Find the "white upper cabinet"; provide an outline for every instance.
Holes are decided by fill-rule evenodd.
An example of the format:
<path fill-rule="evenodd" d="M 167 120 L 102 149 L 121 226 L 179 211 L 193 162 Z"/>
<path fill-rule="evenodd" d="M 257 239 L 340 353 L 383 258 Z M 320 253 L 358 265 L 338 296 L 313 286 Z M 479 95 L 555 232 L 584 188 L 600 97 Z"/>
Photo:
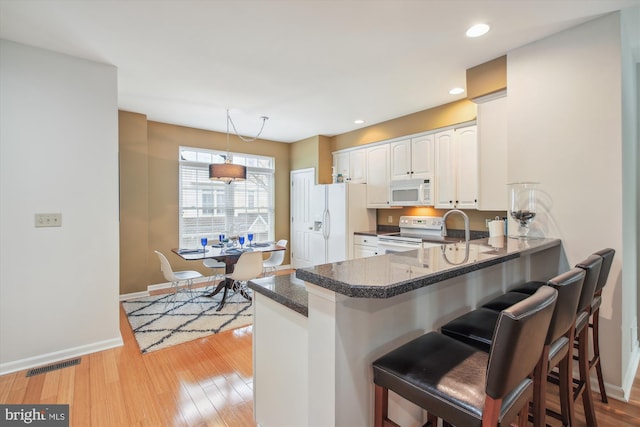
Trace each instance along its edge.
<path fill-rule="evenodd" d="M 348 177 L 349 175 L 350 162 L 349 159 L 349 151 L 344 151 L 342 152 L 337 152 L 333 153 L 333 166 L 337 177 L 338 173 L 344 177 Z"/>
<path fill-rule="evenodd" d="M 507 210 L 508 203 L 507 190 L 507 99 L 505 91 L 497 97 L 493 97 L 483 102 L 479 102 L 477 107 L 478 115 L 477 121 L 478 127 L 479 162 L 479 195 L 478 210 L 485 210 L 502 211 Z"/>
<path fill-rule="evenodd" d="M 390 144 L 391 180 L 401 180 L 415 178 L 429 178 L 433 177 L 434 167 L 434 134 L 397 141 Z"/>
<path fill-rule="evenodd" d="M 353 183 L 366 183 L 367 175 L 366 177 L 367 165 L 367 156 L 366 149 L 357 149 L 359 150 L 349 151 L 349 181 Z"/>
<path fill-rule="evenodd" d="M 457 162 L 456 181 L 457 187 L 456 208 L 463 209 L 475 209 L 478 205 L 478 148 L 477 125 L 455 130 L 456 138 Z"/>
<path fill-rule="evenodd" d="M 359 183 L 366 183 L 366 166 L 367 164 L 366 149 L 358 149 L 349 151 L 337 152 L 333 154 L 333 163 L 336 175 L 341 174 L 346 182 Z"/>
<path fill-rule="evenodd" d="M 367 154 L 367 208 L 389 208 L 389 202 L 390 163 L 390 144 L 383 144 L 371 147 L 366 150 Z"/>
<path fill-rule="evenodd" d="M 476 125 L 435 133 L 435 207 L 442 209 L 456 208 L 461 209 L 476 209 L 478 202 L 478 155 L 477 128 Z"/>

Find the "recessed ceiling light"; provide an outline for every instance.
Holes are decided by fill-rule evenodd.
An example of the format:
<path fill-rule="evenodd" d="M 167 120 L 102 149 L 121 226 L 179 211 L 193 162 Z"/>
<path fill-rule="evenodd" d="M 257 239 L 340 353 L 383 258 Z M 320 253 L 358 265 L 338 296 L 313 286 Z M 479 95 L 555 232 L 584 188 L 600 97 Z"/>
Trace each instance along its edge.
<path fill-rule="evenodd" d="M 454 87 L 456 88 L 452 88 L 449 92 L 449 94 L 456 95 L 464 93 L 464 89 L 459 87 Z"/>
<path fill-rule="evenodd" d="M 490 30 L 490 26 L 486 24 L 476 24 L 469 28 L 466 32 L 466 36 L 472 38 L 481 36 L 485 34 Z"/>
<path fill-rule="evenodd" d="M 363 124 L 364 122 L 364 120 L 360 119 L 354 120 L 354 123 L 357 124 Z"/>

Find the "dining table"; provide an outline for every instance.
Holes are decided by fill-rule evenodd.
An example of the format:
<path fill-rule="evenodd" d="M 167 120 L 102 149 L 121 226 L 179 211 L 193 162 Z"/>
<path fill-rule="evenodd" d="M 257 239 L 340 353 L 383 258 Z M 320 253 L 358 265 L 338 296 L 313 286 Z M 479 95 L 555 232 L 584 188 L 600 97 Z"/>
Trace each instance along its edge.
<path fill-rule="evenodd" d="M 234 280 L 228 277 L 232 272 L 241 255 L 246 252 L 273 252 L 286 250 L 286 247 L 278 245 L 272 242 L 265 242 L 263 243 L 255 243 L 240 247 L 234 246 L 230 247 L 220 244 L 216 244 L 208 245 L 203 248 L 194 249 L 174 248 L 171 251 L 184 260 L 189 261 L 202 261 L 205 259 L 214 259 L 225 262 L 225 279 L 220 282 L 213 291 L 205 296 L 210 298 L 223 291 L 223 296 L 216 310 L 219 311 L 224 307 L 227 297 L 228 291 L 233 289 Z M 252 300 L 251 296 L 245 291 L 241 289 L 240 293 L 244 298 L 250 301 Z"/>

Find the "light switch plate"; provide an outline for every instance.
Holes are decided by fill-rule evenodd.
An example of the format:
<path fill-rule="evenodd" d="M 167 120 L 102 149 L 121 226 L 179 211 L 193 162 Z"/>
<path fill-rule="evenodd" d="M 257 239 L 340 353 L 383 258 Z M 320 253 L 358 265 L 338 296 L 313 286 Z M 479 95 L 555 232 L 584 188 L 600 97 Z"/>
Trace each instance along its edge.
<path fill-rule="evenodd" d="M 61 227 L 62 223 L 62 218 L 61 213 L 35 213 L 35 227 Z"/>

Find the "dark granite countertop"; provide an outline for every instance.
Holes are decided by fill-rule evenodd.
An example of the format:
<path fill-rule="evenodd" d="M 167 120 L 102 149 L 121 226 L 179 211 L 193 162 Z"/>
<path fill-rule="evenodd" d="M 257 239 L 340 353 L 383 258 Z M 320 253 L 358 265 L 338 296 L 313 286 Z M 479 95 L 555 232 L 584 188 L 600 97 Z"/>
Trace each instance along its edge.
<path fill-rule="evenodd" d="M 284 275 L 277 275 L 254 279 L 248 282 L 248 286 L 256 292 L 260 293 L 289 308 L 307 317 L 308 317 L 308 297 L 304 282 L 295 277 L 295 273 Z"/>
<path fill-rule="evenodd" d="M 367 298 L 387 298 L 507 261 L 528 254 L 559 246 L 562 241 L 554 238 L 523 240 L 503 237 L 495 239 L 483 238 L 467 242 L 452 243 L 431 248 L 414 250 L 406 252 L 382 255 L 314 266 L 309 268 L 299 269 L 295 273 L 297 278 L 350 297 Z"/>

